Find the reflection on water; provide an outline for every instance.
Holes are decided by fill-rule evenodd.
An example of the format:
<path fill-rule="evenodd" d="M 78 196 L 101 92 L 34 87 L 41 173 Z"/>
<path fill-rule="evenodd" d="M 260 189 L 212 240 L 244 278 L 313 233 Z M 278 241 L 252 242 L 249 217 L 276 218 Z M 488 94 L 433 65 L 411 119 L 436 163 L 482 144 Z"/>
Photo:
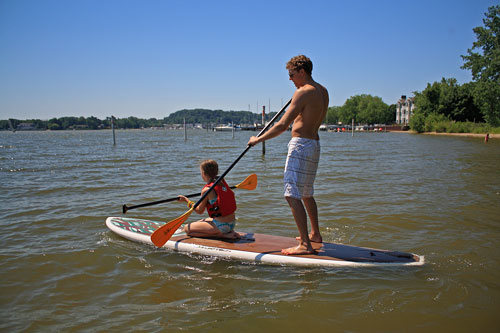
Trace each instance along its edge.
<path fill-rule="evenodd" d="M 2 225 L 0 256 L 1 300 L 0 328 L 4 331 L 35 330 L 135 330 L 161 331 L 167 328 L 228 330 L 236 325 L 247 331 L 260 327 L 295 330 L 313 326 L 321 330 L 332 329 L 362 331 L 444 330 L 467 331 L 476 330 L 497 331 L 499 327 L 500 274 L 498 270 L 500 233 L 500 142 L 493 140 L 486 144 L 480 139 L 416 135 L 401 133 L 321 133 L 322 153 L 315 196 L 319 206 L 321 229 L 326 241 L 425 254 L 427 265 L 419 268 L 333 269 L 270 266 L 181 254 L 130 242 L 108 232 L 104 224 L 106 216 L 120 215 L 123 203 L 136 204 L 200 191 L 202 184 L 197 162 L 207 158 L 215 158 L 223 171 L 241 154 L 251 132 L 226 133 L 222 132 L 189 131 L 185 142 L 183 131 L 144 131 L 117 131 L 117 146 L 113 147 L 111 131 L 0 132 L 1 221 Z M 290 211 L 282 195 L 282 174 L 289 135 L 285 134 L 266 143 L 266 155 L 262 157 L 260 145 L 251 149 L 226 177 L 229 184 L 236 184 L 252 173 L 258 173 L 260 183 L 255 191 L 237 190 L 239 230 L 293 236 L 297 233 Z M 141 218 L 170 220 L 185 212 L 185 205 L 173 202 L 132 211 L 126 215 Z"/>

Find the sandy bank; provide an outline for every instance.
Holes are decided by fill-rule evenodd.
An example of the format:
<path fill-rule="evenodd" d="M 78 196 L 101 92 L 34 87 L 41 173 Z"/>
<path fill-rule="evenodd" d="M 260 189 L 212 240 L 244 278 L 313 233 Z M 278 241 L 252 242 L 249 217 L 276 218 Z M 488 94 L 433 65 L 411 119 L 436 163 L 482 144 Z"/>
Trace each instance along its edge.
<path fill-rule="evenodd" d="M 436 135 L 455 136 L 472 137 L 481 138 L 485 139 L 486 134 L 466 133 L 444 133 L 430 132 L 422 133 L 422 134 L 429 135 Z M 498 139 L 500 138 L 500 134 L 489 134 L 489 138 L 491 139 L 493 138 Z"/>
<path fill-rule="evenodd" d="M 480 138 L 484 139 L 486 134 L 468 133 L 445 133 L 429 132 L 421 133 L 421 134 L 428 135 L 454 136 L 471 137 Z M 413 131 L 391 131 L 389 132 L 398 133 L 405 133 L 418 134 L 417 132 Z M 500 139 L 500 134 L 489 134 L 489 138 L 492 139 Z"/>

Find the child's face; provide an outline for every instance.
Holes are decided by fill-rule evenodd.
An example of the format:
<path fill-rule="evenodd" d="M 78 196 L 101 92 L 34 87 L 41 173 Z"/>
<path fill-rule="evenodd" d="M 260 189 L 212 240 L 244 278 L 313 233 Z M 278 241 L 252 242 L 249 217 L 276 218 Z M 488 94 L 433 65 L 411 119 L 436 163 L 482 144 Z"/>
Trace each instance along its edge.
<path fill-rule="evenodd" d="M 200 166 L 200 171 L 202 178 L 205 182 L 208 182 L 210 179 L 201 168 Z"/>

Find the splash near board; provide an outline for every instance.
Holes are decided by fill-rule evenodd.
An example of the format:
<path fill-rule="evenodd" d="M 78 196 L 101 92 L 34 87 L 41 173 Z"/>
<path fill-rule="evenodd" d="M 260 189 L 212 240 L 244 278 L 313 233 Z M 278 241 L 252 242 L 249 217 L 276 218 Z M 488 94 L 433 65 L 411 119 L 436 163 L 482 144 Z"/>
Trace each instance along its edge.
<path fill-rule="evenodd" d="M 424 257 L 409 253 L 376 249 L 331 243 L 312 243 L 318 254 L 298 255 L 283 255 L 280 249 L 296 246 L 298 242 L 293 238 L 254 233 L 244 234 L 240 240 L 225 240 L 190 237 L 179 231 L 163 246 L 181 252 L 186 252 L 240 260 L 282 265 L 313 266 L 345 266 L 358 267 L 381 266 L 418 266 L 424 264 Z M 133 241 L 153 245 L 150 239 L 151 234 L 166 222 L 153 221 L 140 219 L 116 217 L 108 217 L 106 221 L 107 227 L 116 234 Z"/>

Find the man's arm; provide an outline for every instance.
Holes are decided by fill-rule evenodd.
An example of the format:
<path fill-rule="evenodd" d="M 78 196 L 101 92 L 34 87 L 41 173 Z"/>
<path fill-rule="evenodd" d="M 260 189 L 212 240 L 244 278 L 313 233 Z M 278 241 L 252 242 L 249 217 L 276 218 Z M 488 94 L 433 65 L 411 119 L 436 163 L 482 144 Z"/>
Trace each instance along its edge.
<path fill-rule="evenodd" d="M 288 109 L 279 121 L 274 124 L 271 129 L 266 132 L 260 137 L 252 136 L 249 141 L 247 145 L 253 146 L 259 143 L 278 136 L 288 129 L 291 124 L 295 119 L 299 115 L 303 109 L 305 104 L 303 102 L 305 98 L 303 92 L 299 89 L 293 94 L 292 101 Z"/>

